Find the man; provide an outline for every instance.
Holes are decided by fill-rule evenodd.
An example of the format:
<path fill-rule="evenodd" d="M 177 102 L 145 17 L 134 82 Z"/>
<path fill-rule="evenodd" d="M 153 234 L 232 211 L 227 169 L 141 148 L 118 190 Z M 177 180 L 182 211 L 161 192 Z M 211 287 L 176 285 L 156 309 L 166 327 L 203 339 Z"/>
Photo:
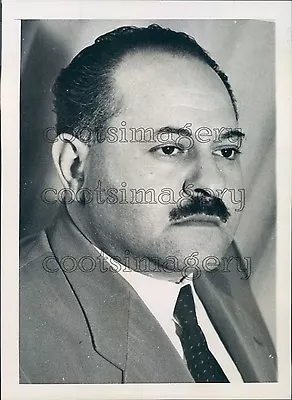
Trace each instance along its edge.
<path fill-rule="evenodd" d="M 50 226 L 21 243 L 20 296 L 20 381 L 24 383 L 98 383 L 179 382 L 260 382 L 276 380 L 276 355 L 269 335 L 249 287 L 247 268 L 242 261 L 238 264 L 229 264 L 233 238 L 241 216 L 233 194 L 241 191 L 243 187 L 239 160 L 243 134 L 238 127 L 238 115 L 234 96 L 226 76 L 204 50 L 189 36 L 153 25 L 146 28 L 123 27 L 98 38 L 93 45 L 81 51 L 61 73 L 54 86 L 58 138 L 53 146 L 53 158 L 64 187 L 64 206 Z"/>

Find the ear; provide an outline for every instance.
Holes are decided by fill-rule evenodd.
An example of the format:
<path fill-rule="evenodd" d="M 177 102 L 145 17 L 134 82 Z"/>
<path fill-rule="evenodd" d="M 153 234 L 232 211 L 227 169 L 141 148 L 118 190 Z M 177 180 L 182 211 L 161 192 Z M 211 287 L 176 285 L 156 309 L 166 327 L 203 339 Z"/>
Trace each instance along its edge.
<path fill-rule="evenodd" d="M 57 170 L 64 187 L 69 188 L 76 192 L 82 187 L 84 180 L 84 171 L 85 163 L 89 150 L 88 145 L 82 142 L 71 134 L 64 133 L 64 134 L 59 135 L 56 142 L 54 142 L 52 149 L 52 154 L 55 166 Z"/>

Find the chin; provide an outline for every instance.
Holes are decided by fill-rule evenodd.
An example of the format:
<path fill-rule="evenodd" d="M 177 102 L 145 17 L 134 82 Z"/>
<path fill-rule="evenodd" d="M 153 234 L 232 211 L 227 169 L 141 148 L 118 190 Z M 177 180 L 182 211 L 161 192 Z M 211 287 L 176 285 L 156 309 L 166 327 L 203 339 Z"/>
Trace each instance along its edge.
<path fill-rule="evenodd" d="M 189 255 L 195 252 L 199 253 L 198 257 L 215 256 L 223 256 L 226 251 L 232 240 L 230 236 L 227 232 L 223 230 L 218 227 L 191 227 L 187 228 L 182 228 L 176 231 L 174 236 L 172 245 L 177 248 L 180 253 L 185 255 Z"/>
<path fill-rule="evenodd" d="M 159 246 L 152 246 L 152 256 L 159 255 L 160 262 L 162 263 L 167 259 L 172 259 L 172 257 L 176 260 L 178 269 L 182 277 L 194 272 L 199 275 L 203 270 L 210 271 L 215 269 L 221 265 L 219 265 L 231 242 L 228 236 L 224 234 L 219 229 L 213 230 L 212 234 L 210 231 L 204 233 L 204 231 L 191 228 L 192 229 L 179 229 L 174 232 L 168 232 L 167 236 L 161 239 Z"/>

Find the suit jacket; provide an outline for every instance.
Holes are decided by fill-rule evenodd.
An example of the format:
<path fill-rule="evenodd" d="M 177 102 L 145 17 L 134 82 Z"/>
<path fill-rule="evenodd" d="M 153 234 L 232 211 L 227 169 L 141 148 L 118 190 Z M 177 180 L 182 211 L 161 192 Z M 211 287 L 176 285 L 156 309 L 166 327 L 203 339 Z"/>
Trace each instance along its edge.
<path fill-rule="evenodd" d="M 39 233 L 21 241 L 20 261 L 20 328 L 19 347 L 20 383 L 146 383 L 193 382 L 193 378 L 162 328 L 131 286 L 117 273 L 110 270 L 109 265 L 101 263 L 101 259 L 92 245 L 77 228 L 65 210 L 61 211 L 51 225 Z M 267 330 L 249 288 L 248 280 L 242 278 L 238 272 L 232 271 L 228 273 L 208 273 L 194 282 L 197 291 L 220 337 L 237 366 L 244 380 L 248 382 L 276 381 L 275 351 Z"/>

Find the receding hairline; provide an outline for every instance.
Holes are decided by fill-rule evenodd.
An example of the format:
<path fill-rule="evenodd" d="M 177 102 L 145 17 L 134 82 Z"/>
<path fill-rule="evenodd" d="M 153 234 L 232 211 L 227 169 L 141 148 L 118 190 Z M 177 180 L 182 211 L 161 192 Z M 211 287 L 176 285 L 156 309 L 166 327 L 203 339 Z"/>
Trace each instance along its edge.
<path fill-rule="evenodd" d="M 75 56 L 67 67 L 62 69 L 54 84 L 52 89 L 54 96 L 54 110 L 56 114 L 56 127 L 58 133 L 67 131 L 74 134 L 87 127 L 94 132 L 97 128 L 103 130 L 110 118 L 118 114 L 120 105 L 117 100 L 117 95 L 113 86 L 114 72 L 126 57 L 133 53 L 150 50 L 160 53 L 179 54 L 183 57 L 191 57 L 200 60 L 214 71 L 223 83 L 229 95 L 237 122 L 238 114 L 236 100 L 227 76 L 225 74 L 204 48 L 199 45 L 194 38 L 183 32 L 177 32 L 170 29 L 161 27 L 156 24 L 152 24 L 147 27 L 123 26 L 98 37 L 93 44 L 83 49 Z"/>
<path fill-rule="evenodd" d="M 123 111 L 123 94 L 122 89 L 119 85 L 118 79 L 121 72 L 126 74 L 130 73 L 126 68 L 128 63 L 138 62 L 143 62 L 143 56 L 150 57 L 156 54 L 158 59 L 160 56 L 163 64 L 163 56 L 171 56 L 172 59 L 178 60 L 195 62 L 203 68 L 205 67 L 210 73 L 210 77 L 217 77 L 218 86 L 225 90 L 226 96 L 230 101 L 230 105 L 233 111 L 237 120 L 237 114 L 234 108 L 233 102 L 229 92 L 221 78 L 215 70 L 203 59 L 182 49 L 171 49 L 152 47 L 150 46 L 146 48 L 139 48 L 131 49 L 120 58 L 112 69 L 109 75 L 113 91 L 112 92 L 116 106 L 120 108 L 116 115 Z M 197 71 L 194 70 L 194 76 Z M 140 55 L 142 59 L 138 59 Z M 136 60 L 132 59 L 136 56 Z M 164 61 L 168 61 L 166 57 Z"/>

